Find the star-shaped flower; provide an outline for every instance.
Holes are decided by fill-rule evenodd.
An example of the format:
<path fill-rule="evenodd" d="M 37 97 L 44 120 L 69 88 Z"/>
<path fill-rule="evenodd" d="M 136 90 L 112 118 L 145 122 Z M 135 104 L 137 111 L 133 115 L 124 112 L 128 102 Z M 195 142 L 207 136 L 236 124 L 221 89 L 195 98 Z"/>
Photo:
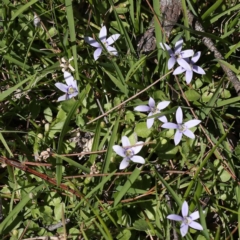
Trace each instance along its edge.
<path fill-rule="evenodd" d="M 55 86 L 63 92 L 65 93 L 64 95 L 58 98 L 58 101 L 62 101 L 70 99 L 78 95 L 78 89 L 76 79 L 75 81 L 73 77 L 69 72 L 65 71 L 64 74 L 64 78 L 67 84 L 68 85 L 61 83 L 56 83 Z"/>
<path fill-rule="evenodd" d="M 177 111 L 176 112 L 176 120 L 177 124 L 169 122 L 163 124 L 161 127 L 169 129 L 177 129 L 175 134 L 174 139 L 175 145 L 178 145 L 182 138 L 182 136 L 183 134 L 188 137 L 192 139 L 196 138 L 195 137 L 194 133 L 188 129 L 200 124 L 201 121 L 196 119 L 187 121 L 188 122 L 183 123 L 183 113 L 181 107 L 178 107 Z"/>
<path fill-rule="evenodd" d="M 135 111 L 145 112 L 149 112 L 148 117 L 152 116 L 152 115 L 160 113 L 162 109 L 166 108 L 170 103 L 170 101 L 163 101 L 157 104 L 159 105 L 155 106 L 155 102 L 153 98 L 151 98 L 150 96 L 148 105 L 141 105 L 134 108 Z M 147 127 L 148 129 L 152 127 L 155 118 L 148 118 L 147 121 Z M 167 122 L 167 120 L 166 116 L 159 116 L 161 117 L 157 117 L 160 121 L 165 122 Z"/>
<path fill-rule="evenodd" d="M 160 45 L 165 51 L 165 48 L 168 52 L 170 56 L 169 60 L 168 61 L 168 69 L 172 69 L 176 62 L 185 69 L 186 69 L 190 70 L 191 68 L 190 66 L 184 58 L 187 58 L 193 56 L 194 53 L 192 49 L 188 50 L 180 51 L 182 50 L 183 40 L 181 39 L 176 42 L 175 47 L 173 51 L 172 50 L 169 45 L 168 45 L 165 43 L 160 43 Z"/>
<path fill-rule="evenodd" d="M 129 139 L 125 136 L 123 136 L 122 139 L 122 147 L 118 145 L 114 145 L 113 148 L 114 151 L 124 159 L 121 161 L 119 169 L 121 170 L 124 169 L 129 166 L 130 161 L 137 163 L 144 164 L 145 162 L 144 158 L 143 158 L 140 156 L 134 155 L 138 153 L 139 153 L 143 146 L 143 142 L 142 141 L 138 142 L 135 145 L 137 146 L 131 146 Z"/>
<path fill-rule="evenodd" d="M 178 67 L 174 70 L 173 75 L 177 75 L 182 73 L 185 72 L 185 76 L 187 84 L 189 84 L 191 81 L 193 76 L 193 72 L 200 74 L 205 74 L 205 71 L 200 67 L 194 64 L 200 59 L 201 54 L 200 50 L 199 52 L 196 52 L 191 59 L 187 59 L 187 61 L 189 64 L 191 68 L 190 70 L 185 68 L 181 66 Z"/>
<path fill-rule="evenodd" d="M 180 221 L 182 222 L 181 224 L 180 231 L 183 238 L 187 233 L 189 227 L 193 228 L 197 230 L 203 230 L 203 229 L 202 225 L 197 222 L 196 222 L 193 220 L 199 219 L 199 211 L 196 211 L 191 214 L 188 216 L 189 209 L 188 204 L 185 200 L 182 206 L 181 213 L 182 211 L 182 216 L 174 214 L 171 214 L 167 216 L 168 219 L 176 221 Z"/>
<path fill-rule="evenodd" d="M 101 44 L 94 39 L 90 37 L 86 37 L 84 38 L 86 42 L 90 44 L 92 46 L 97 48 L 94 53 L 94 59 L 97 60 L 101 54 L 103 49 L 104 49 L 103 46 L 104 45 L 106 49 L 109 53 L 114 55 L 118 55 L 118 54 L 117 50 L 113 47 L 109 46 L 112 45 L 120 36 L 120 34 L 114 34 L 108 38 L 106 38 L 107 36 L 107 31 L 106 26 L 103 26 L 100 31 L 99 36 L 99 40 L 100 40 L 102 44 Z"/>

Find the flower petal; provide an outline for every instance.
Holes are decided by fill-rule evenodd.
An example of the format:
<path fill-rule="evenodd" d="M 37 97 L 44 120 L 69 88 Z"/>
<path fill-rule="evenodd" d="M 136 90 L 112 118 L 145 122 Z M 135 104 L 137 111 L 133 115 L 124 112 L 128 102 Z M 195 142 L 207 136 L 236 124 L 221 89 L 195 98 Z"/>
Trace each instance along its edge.
<path fill-rule="evenodd" d="M 178 64 L 186 70 L 191 71 L 192 70 L 191 67 L 187 61 L 182 58 L 178 58 L 177 60 Z"/>
<path fill-rule="evenodd" d="M 183 223 L 182 222 L 180 229 L 180 231 L 183 238 L 187 233 L 188 231 L 188 225 Z"/>
<path fill-rule="evenodd" d="M 181 52 L 181 54 L 182 58 L 186 58 L 191 57 L 194 55 L 194 51 L 192 50 L 185 50 Z"/>
<path fill-rule="evenodd" d="M 131 145 L 131 144 L 128 137 L 127 136 L 123 136 L 121 140 L 122 141 L 122 145 L 125 149 L 125 147 L 130 147 Z"/>
<path fill-rule="evenodd" d="M 85 42 L 86 42 L 92 46 L 97 48 L 101 47 L 101 44 L 99 43 L 94 39 L 90 37 L 84 37 Z"/>
<path fill-rule="evenodd" d="M 175 44 L 174 52 L 176 53 L 177 52 L 181 52 L 182 47 L 183 43 L 183 39 L 179 39 Z"/>
<path fill-rule="evenodd" d="M 115 145 L 112 147 L 115 152 L 122 157 L 126 157 L 125 153 L 125 149 L 122 147 L 118 145 Z"/>
<path fill-rule="evenodd" d="M 135 154 L 139 153 L 141 150 L 143 146 L 144 142 L 142 141 L 138 142 L 135 144 L 140 146 L 135 146 L 131 147 L 131 148 L 134 153 Z M 143 145 L 140 145 L 141 144 Z"/>
<path fill-rule="evenodd" d="M 174 57 L 170 57 L 168 61 L 168 70 L 172 69 L 176 62 L 176 58 Z"/>
<path fill-rule="evenodd" d="M 173 75 L 177 75 L 182 73 L 186 71 L 186 69 L 180 66 L 178 67 L 174 70 Z"/>
<path fill-rule="evenodd" d="M 201 123 L 201 120 L 199 120 L 193 119 L 195 120 L 190 120 L 184 123 L 184 124 L 187 128 L 191 128 Z"/>
<path fill-rule="evenodd" d="M 70 77 L 72 77 L 71 73 L 67 71 L 65 71 L 64 74 L 64 78 L 65 80 Z"/>
<path fill-rule="evenodd" d="M 202 225 L 194 221 L 193 221 L 190 223 L 189 224 L 190 227 L 195 229 L 198 230 L 203 230 L 203 229 Z"/>
<path fill-rule="evenodd" d="M 192 131 L 188 129 L 184 131 L 183 134 L 188 137 L 192 139 L 196 138 L 195 137 L 194 133 Z"/>
<path fill-rule="evenodd" d="M 148 118 L 147 121 L 147 127 L 149 130 L 152 126 L 154 122 L 154 118 Z M 151 111 L 148 116 L 149 117 L 153 115 L 153 114 Z"/>
<path fill-rule="evenodd" d="M 75 79 L 72 83 L 73 85 L 72 86 L 78 91 L 77 81 Z"/>
<path fill-rule="evenodd" d="M 165 109 L 170 103 L 170 101 L 163 101 L 159 103 L 158 102 L 157 109 L 160 110 Z"/>
<path fill-rule="evenodd" d="M 199 51 L 195 53 L 191 59 L 192 62 L 195 63 L 198 61 L 201 55 L 201 52 Z"/>
<path fill-rule="evenodd" d="M 117 57 L 118 53 L 117 51 L 116 48 L 109 46 L 106 48 L 109 53 L 113 55 L 116 55 Z"/>
<path fill-rule="evenodd" d="M 193 72 L 191 69 L 190 71 L 186 71 L 185 76 L 187 85 L 188 83 L 189 85 L 191 81 L 193 76 Z"/>
<path fill-rule="evenodd" d="M 191 214 L 189 216 L 193 221 L 200 218 L 199 213 L 199 211 L 196 211 Z"/>
<path fill-rule="evenodd" d="M 68 87 L 66 84 L 60 83 L 55 83 L 55 86 L 60 90 L 63 92 L 67 93 Z"/>
<path fill-rule="evenodd" d="M 130 162 L 131 161 L 127 158 L 124 158 L 121 162 L 119 168 L 121 170 L 122 170 L 128 167 Z"/>
<path fill-rule="evenodd" d="M 145 112 L 149 112 L 150 111 L 150 107 L 146 105 L 140 105 L 134 108 L 135 111 Z"/>
<path fill-rule="evenodd" d="M 183 217 L 187 217 L 189 210 L 188 204 L 185 200 L 182 205 L 182 210 L 181 208 L 182 215 Z"/>
<path fill-rule="evenodd" d="M 202 74 L 202 75 L 206 74 L 204 70 L 200 67 L 196 65 L 193 65 L 193 69 L 192 69 L 195 73 Z"/>
<path fill-rule="evenodd" d="M 165 123 L 161 126 L 162 128 L 171 129 L 177 129 L 178 127 L 178 125 L 174 123 L 168 122 L 166 123 Z"/>
<path fill-rule="evenodd" d="M 174 139 L 175 146 L 178 145 L 182 138 L 182 134 L 178 129 L 175 134 Z"/>
<path fill-rule="evenodd" d="M 183 220 L 182 216 L 174 214 L 171 214 L 167 216 L 168 219 L 176 221 L 182 221 Z"/>
<path fill-rule="evenodd" d="M 140 156 L 133 156 L 132 158 L 131 156 L 131 161 L 135 162 L 136 163 L 144 164 L 145 162 L 144 158 Z"/>
<path fill-rule="evenodd" d="M 149 103 L 148 103 L 150 107 L 151 108 L 155 108 L 155 100 L 154 99 L 150 97 L 149 99 Z"/>
<path fill-rule="evenodd" d="M 99 36 L 99 38 L 102 42 L 106 40 L 107 35 L 107 31 L 106 26 L 103 26 L 100 31 Z"/>
<path fill-rule="evenodd" d="M 67 94 L 63 94 L 65 95 L 60 96 L 57 101 L 60 102 L 58 101 L 63 101 L 68 99 L 67 96 Z"/>
<path fill-rule="evenodd" d="M 68 98 L 70 99 L 78 95 L 78 91 L 76 92 L 75 92 L 71 94 L 70 93 Z"/>
<path fill-rule="evenodd" d="M 110 45 L 114 43 L 120 36 L 120 34 L 114 34 L 108 38 L 107 41 L 108 45 Z"/>
<path fill-rule="evenodd" d="M 96 61 L 98 59 L 102 52 L 102 48 L 100 47 L 98 48 L 94 51 L 94 60 Z"/>
<path fill-rule="evenodd" d="M 173 52 L 169 45 L 168 45 L 165 43 L 160 43 L 160 45 L 163 50 L 167 50 L 169 54 L 169 55 L 173 54 Z"/>
<path fill-rule="evenodd" d="M 178 124 L 182 124 L 183 120 L 183 113 L 181 107 L 178 107 L 177 111 L 176 112 L 176 121 Z"/>
<path fill-rule="evenodd" d="M 64 73 L 64 77 L 66 82 L 68 86 L 73 86 L 73 88 L 76 84 L 73 82 L 75 81 L 72 75 L 66 71 Z"/>
<path fill-rule="evenodd" d="M 166 116 L 162 116 L 158 118 L 161 122 L 166 123 L 169 121 L 167 120 Z"/>

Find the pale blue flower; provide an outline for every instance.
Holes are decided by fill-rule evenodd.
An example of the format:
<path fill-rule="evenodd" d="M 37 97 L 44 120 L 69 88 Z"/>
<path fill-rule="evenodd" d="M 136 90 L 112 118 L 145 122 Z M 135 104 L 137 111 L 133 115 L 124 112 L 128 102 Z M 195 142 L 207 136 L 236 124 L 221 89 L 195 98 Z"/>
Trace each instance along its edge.
<path fill-rule="evenodd" d="M 191 68 L 189 64 L 185 59 L 186 58 L 193 56 L 194 52 L 192 49 L 188 50 L 180 51 L 182 50 L 183 40 L 181 39 L 176 42 L 174 50 L 171 49 L 170 46 L 165 43 L 160 43 L 160 45 L 165 51 L 165 48 L 168 52 L 170 56 L 170 57 L 168 61 L 168 69 L 172 69 L 176 62 L 185 69 L 186 69 L 190 70 Z"/>
<path fill-rule="evenodd" d="M 131 146 L 129 139 L 125 136 L 123 136 L 122 139 L 122 147 L 118 145 L 114 145 L 113 148 L 114 151 L 124 159 L 121 161 L 119 169 L 121 170 L 127 168 L 130 162 L 131 161 L 137 163 L 144 164 L 145 162 L 144 158 L 140 156 L 134 155 L 138 153 L 139 153 L 143 146 L 143 142 L 142 141 L 138 142 L 135 145 L 137 146 Z"/>
<path fill-rule="evenodd" d="M 205 71 L 199 66 L 195 65 L 195 64 L 199 59 L 201 55 L 201 52 L 199 51 L 195 53 L 191 59 L 186 59 L 186 60 L 189 64 L 191 68 L 191 69 L 186 68 L 182 66 L 177 67 L 174 71 L 173 74 L 173 75 L 177 75 L 182 73 L 185 72 L 185 76 L 187 84 L 189 84 L 191 81 L 193 76 L 193 72 L 204 75 L 205 73 Z"/>
<path fill-rule="evenodd" d="M 69 72 L 65 71 L 64 74 L 64 78 L 67 84 L 68 85 L 61 83 L 56 83 L 55 86 L 63 92 L 65 93 L 64 95 L 58 98 L 58 101 L 62 101 L 70 99 L 78 95 L 78 89 L 76 79 L 75 81 L 73 77 Z"/>
<path fill-rule="evenodd" d="M 86 37 L 84 38 L 87 43 L 96 48 L 97 48 L 94 53 L 94 59 L 97 60 L 101 54 L 103 49 L 104 49 L 102 45 L 104 45 L 106 49 L 110 54 L 114 55 L 118 55 L 118 54 L 117 50 L 113 47 L 109 46 L 112 45 L 120 36 L 120 34 L 114 34 L 108 38 L 107 37 L 107 31 L 106 26 L 103 26 L 100 31 L 99 36 L 99 40 L 103 43 L 101 44 L 94 39 L 90 37 Z"/>
<path fill-rule="evenodd" d="M 200 124 L 201 121 L 196 119 L 188 121 L 184 123 L 183 122 L 183 113 L 181 107 L 178 107 L 177 111 L 176 112 L 176 120 L 177 124 L 175 123 L 168 122 L 163 124 L 161 127 L 169 129 L 177 129 L 175 134 L 174 139 L 175 145 L 178 145 L 182 138 L 183 134 L 188 137 L 192 139 L 196 138 L 195 137 L 194 133 L 188 129 Z"/>
<path fill-rule="evenodd" d="M 180 231 L 183 238 L 187 233 L 188 231 L 189 226 L 190 227 L 197 230 L 203 230 L 203 229 L 202 225 L 197 222 L 196 222 L 193 220 L 199 219 L 199 211 L 196 211 L 191 214 L 188 216 L 189 209 L 188 204 L 185 200 L 182 206 L 181 213 L 182 211 L 182 216 L 174 214 L 171 214 L 166 217 L 171 220 L 183 222 L 181 224 Z"/>
<path fill-rule="evenodd" d="M 134 108 L 135 111 L 145 112 L 149 112 L 148 117 L 159 113 L 170 104 L 170 101 L 163 101 L 161 102 L 156 106 L 154 99 L 150 97 L 148 105 L 141 105 Z M 155 118 L 154 117 L 152 118 L 148 118 L 147 121 L 147 127 L 148 129 L 152 127 Z M 166 116 L 159 116 L 161 117 L 157 117 L 160 121 L 165 122 L 167 122 L 167 120 Z"/>

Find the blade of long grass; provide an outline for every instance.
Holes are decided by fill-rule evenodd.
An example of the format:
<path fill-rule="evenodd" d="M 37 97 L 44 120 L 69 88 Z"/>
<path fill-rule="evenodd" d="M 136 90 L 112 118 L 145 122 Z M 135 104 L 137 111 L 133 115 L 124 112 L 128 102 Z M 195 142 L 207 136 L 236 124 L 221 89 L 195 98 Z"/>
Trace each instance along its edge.
<path fill-rule="evenodd" d="M 101 122 L 100 118 L 97 122 L 95 129 L 96 129 L 94 134 L 94 138 L 91 151 L 96 151 L 101 149 L 98 149 L 100 139 L 101 129 Z M 98 154 L 91 154 L 89 160 L 90 163 L 93 164 L 95 162 L 97 155 Z"/>
<path fill-rule="evenodd" d="M 205 19 L 211 14 L 220 6 L 223 1 L 224 0 L 217 0 L 212 6 L 208 8 L 208 10 L 204 13 L 203 14 L 201 17 L 203 21 Z"/>
<path fill-rule="evenodd" d="M 147 56 L 144 56 L 140 58 L 129 70 L 126 76 L 125 80 L 126 84 L 131 78 L 144 63 L 145 63 Z"/>
<path fill-rule="evenodd" d="M 74 15 L 73 11 L 72 0 L 65 0 L 65 2 L 67 17 L 68 23 L 70 36 L 71 46 L 74 59 L 74 62 L 76 74 L 76 79 L 79 79 L 78 65 L 77 62 L 77 53 L 76 38 L 75 25 L 76 25 L 74 21 Z"/>
<path fill-rule="evenodd" d="M 126 95 L 127 95 L 126 91 L 126 87 L 116 78 L 109 72 L 103 68 L 102 68 L 103 70 L 109 77 L 115 85 L 115 86 L 119 88 L 120 91 Z"/>
<path fill-rule="evenodd" d="M 0 133 L 0 140 L 7 151 L 12 158 L 14 156 L 9 147 L 8 146 L 8 145 L 3 136 L 1 132 Z"/>
<path fill-rule="evenodd" d="M 123 187 L 114 200 L 114 206 L 115 206 L 120 202 L 123 197 L 127 192 L 128 190 L 136 180 L 138 177 L 140 173 L 141 172 L 139 168 L 135 168 L 135 169 L 126 181 Z"/>
<path fill-rule="evenodd" d="M 24 84 L 29 81 L 36 76 L 31 76 L 26 79 L 15 85 L 15 86 L 8 89 L 0 94 L 0 102 L 2 101 L 15 91 Z"/>
<path fill-rule="evenodd" d="M 54 153 L 53 157 L 54 156 L 55 156 L 60 159 L 64 160 L 66 162 L 71 166 L 75 166 L 76 168 L 80 169 L 86 173 L 88 174 L 90 173 L 90 169 L 85 167 L 86 166 L 84 166 L 73 160 L 65 156 L 57 155 L 59 154 Z"/>
<path fill-rule="evenodd" d="M 178 205 L 180 209 L 181 205 L 182 207 L 182 201 L 175 192 L 172 188 L 164 179 L 156 170 L 156 173 L 158 177 L 162 183 L 171 195 Z"/>
<path fill-rule="evenodd" d="M 223 17 L 225 15 L 230 15 L 232 11 L 235 11 L 240 9 L 240 4 L 238 4 L 234 6 L 230 8 L 229 8 L 225 11 L 224 11 L 217 15 L 213 17 L 210 21 L 211 25 L 212 24 L 217 21 L 219 20 L 219 18 Z"/>
<path fill-rule="evenodd" d="M 114 126 L 108 146 L 108 150 L 105 156 L 104 162 L 103 173 L 107 173 L 108 172 L 111 159 L 112 153 L 112 147 L 114 143 L 117 133 L 119 127 L 119 123 L 121 115 L 119 113 L 118 117 L 114 123 Z"/>
<path fill-rule="evenodd" d="M 68 130 L 68 126 L 72 117 L 75 113 L 78 107 L 82 104 L 83 100 L 91 89 L 90 85 L 88 84 L 85 89 L 85 91 L 82 91 L 79 97 L 79 100 L 75 102 L 75 103 L 69 112 L 65 121 L 63 125 L 62 130 L 60 133 L 58 144 L 57 153 L 60 154 L 62 153 L 63 141 L 63 139 Z M 57 185 L 59 186 L 61 182 L 62 178 L 62 160 L 61 158 L 57 158 L 56 163 L 56 177 Z"/>
<path fill-rule="evenodd" d="M 190 32 L 186 29 L 189 29 L 189 24 L 188 20 L 187 13 L 186 1 L 184 0 L 182 0 L 182 5 L 183 15 L 184 21 L 184 25 L 186 28 L 184 31 L 185 35 L 185 39 L 188 41 L 190 41 Z"/>

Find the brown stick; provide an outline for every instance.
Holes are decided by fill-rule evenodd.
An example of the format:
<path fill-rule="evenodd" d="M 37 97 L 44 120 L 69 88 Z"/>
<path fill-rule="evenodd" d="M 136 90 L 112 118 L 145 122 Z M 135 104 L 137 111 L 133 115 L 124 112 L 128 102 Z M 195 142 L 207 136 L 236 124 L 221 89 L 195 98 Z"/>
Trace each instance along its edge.
<path fill-rule="evenodd" d="M 56 186 L 57 186 L 57 183 L 55 179 L 51 178 L 46 175 L 39 172 L 19 162 L 14 160 L 10 160 L 6 158 L 2 157 L 0 157 L 0 162 L 4 163 L 4 164 L 12 166 L 17 168 L 25 172 L 30 173 L 52 184 Z M 74 195 L 79 196 L 77 197 L 82 198 L 83 196 L 78 192 L 74 190 L 69 188 L 69 187 L 64 184 L 60 184 L 59 187 L 64 190 L 73 194 Z"/>

